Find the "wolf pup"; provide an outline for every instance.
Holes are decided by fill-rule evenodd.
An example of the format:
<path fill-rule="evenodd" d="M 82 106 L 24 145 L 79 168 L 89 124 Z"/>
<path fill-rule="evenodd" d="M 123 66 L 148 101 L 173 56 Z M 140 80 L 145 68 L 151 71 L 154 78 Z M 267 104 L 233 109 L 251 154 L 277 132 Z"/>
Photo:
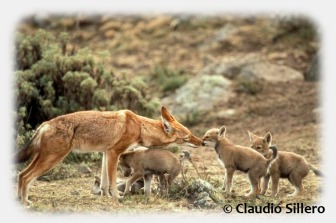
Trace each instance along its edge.
<path fill-rule="evenodd" d="M 131 176 L 126 182 L 124 194 L 125 195 L 129 193 L 130 189 L 134 182 L 141 178 L 144 178 L 144 188 L 145 194 L 149 195 L 151 192 L 151 183 L 153 175 L 158 175 L 161 183 L 165 179 L 167 184 L 166 187 L 167 191 L 173 181 L 180 172 L 181 168 L 181 161 L 174 154 L 169 151 L 161 149 L 136 149 L 136 150 L 124 153 L 120 155 L 119 161 L 122 171 L 125 177 Z"/>
<path fill-rule="evenodd" d="M 262 189 L 261 194 L 265 194 L 266 193 L 270 177 L 272 180 L 272 196 L 277 196 L 279 189 L 279 178 L 287 178 L 295 188 L 295 190 L 290 196 L 296 195 L 302 192 L 304 188 L 302 184 L 303 178 L 307 176 L 309 172 L 309 170 L 313 170 L 314 173 L 319 176 L 322 176 L 322 173 L 309 163 L 301 156 L 292 152 L 278 151 L 278 158 L 272 165 L 268 174 L 264 177 L 264 181 Z M 268 132 L 264 137 L 256 135 L 248 131 L 252 149 L 253 149 L 261 154 L 266 158 L 272 157 L 272 152 L 268 149 L 271 144 L 272 140 L 272 135 Z"/>
<path fill-rule="evenodd" d="M 264 158 L 261 154 L 247 147 L 236 145 L 229 141 L 225 136 L 226 131 L 226 127 L 222 126 L 219 130 L 217 129 L 211 129 L 207 131 L 202 139 L 203 141 L 203 145 L 208 145 L 209 142 L 215 142 L 215 150 L 218 155 L 220 163 L 225 167 L 225 176 L 224 180 L 225 190 L 226 194 L 231 192 L 232 180 L 235 170 L 239 170 L 243 172 L 247 173 L 251 185 L 251 189 L 249 194 L 245 195 L 245 197 L 250 198 L 256 196 L 259 192 L 259 183 L 261 178 L 266 175 L 267 171 L 271 165 L 277 157 L 277 148 L 273 147 L 269 148 L 273 150 L 273 156 L 269 159 Z"/>

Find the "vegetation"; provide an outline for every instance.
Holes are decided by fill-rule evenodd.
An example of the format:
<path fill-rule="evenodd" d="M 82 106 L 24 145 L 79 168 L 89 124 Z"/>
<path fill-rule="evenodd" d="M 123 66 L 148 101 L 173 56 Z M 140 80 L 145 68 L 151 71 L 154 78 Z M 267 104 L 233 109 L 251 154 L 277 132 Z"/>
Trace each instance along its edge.
<path fill-rule="evenodd" d="M 16 64 L 17 106 L 16 111 L 17 143 L 19 148 L 32 136 L 36 127 L 44 121 L 57 115 L 84 109 L 109 110 L 129 108 L 142 115 L 151 116 L 158 111 L 158 101 L 153 96 L 162 98 L 170 95 L 174 101 L 174 91 L 183 92 L 186 88 L 180 88 L 188 79 L 204 73 L 215 77 L 225 70 L 222 65 L 241 58 L 259 58 L 273 64 L 283 65 L 304 73 L 319 49 L 318 32 L 312 21 L 294 16 L 260 17 L 238 17 L 230 15 L 212 16 L 188 15 L 129 16 L 89 15 L 78 15 L 60 16 L 50 15 L 43 18 L 33 15 L 19 25 L 16 41 Z M 101 174 L 101 153 L 70 154 L 66 160 L 32 184 L 29 199 L 33 202 L 30 212 L 53 213 L 90 213 L 123 214 L 166 213 L 170 215 L 184 212 L 189 213 L 222 214 L 224 205 L 229 204 L 233 207 L 240 203 L 246 203 L 252 206 L 263 206 L 271 202 L 284 208 L 287 203 L 317 204 L 323 193 L 324 179 L 318 178 L 311 172 L 304 181 L 305 193 L 296 197 L 287 196 L 295 190 L 288 180 L 280 180 L 279 198 L 272 198 L 268 189 L 267 195 L 248 200 L 242 196 L 251 190 L 247 175 L 238 171 L 233 180 L 234 185 L 232 195 L 222 193 L 224 170 L 217 160 L 218 156 L 212 147 L 186 148 L 172 145 L 166 149 L 178 156 L 181 149 L 189 150 L 195 165 L 186 162 L 181 173 L 170 187 L 168 194 L 158 192 L 154 178 L 151 197 L 140 194 L 125 197 L 118 203 L 109 197 L 93 195 L 91 191 L 96 176 Z M 194 109 L 185 116 L 173 113 L 175 117 L 200 138 L 208 129 L 225 125 L 230 128 L 228 137 L 236 144 L 250 145 L 246 130 L 255 131 L 264 135 L 268 130 L 275 136 L 273 142 L 281 148 L 304 156 L 317 167 L 321 167 L 320 122 L 317 115 L 319 110 L 318 97 L 319 82 L 295 81 L 277 83 L 232 77 L 233 97 L 228 101 L 222 100 L 217 102 L 206 112 Z M 210 193 L 193 189 L 203 181 L 209 182 L 213 189 Z M 118 169 L 118 182 L 127 180 Z M 172 103 L 170 111 L 179 104 Z M 234 115 L 228 115 L 227 111 L 234 111 Z M 201 207 L 203 201 L 209 204 Z M 195 100 L 190 97 L 186 102 Z M 16 180 L 12 188 L 17 187 Z M 207 100 L 202 104 L 207 106 Z"/>
<path fill-rule="evenodd" d="M 163 92 L 165 94 L 170 93 L 175 90 L 177 89 L 184 84 L 187 80 L 186 76 L 183 75 L 184 72 L 181 70 L 175 70 L 171 69 L 168 67 L 164 67 L 159 65 L 155 65 L 150 75 L 156 86 L 158 86 L 159 90 Z"/>
<path fill-rule="evenodd" d="M 129 80 L 125 78 L 117 78 L 112 68 L 106 68 L 106 60 L 108 53 L 104 52 L 97 58 L 86 48 L 76 50 L 68 44 L 69 38 L 68 33 L 62 33 L 57 36 L 43 30 L 39 30 L 33 35 L 25 35 L 18 33 L 16 41 L 16 68 L 15 75 L 16 79 L 17 115 L 16 125 L 18 132 L 16 143 L 19 148 L 31 137 L 35 128 L 43 122 L 59 115 L 82 110 L 104 110 L 130 109 L 136 111 L 142 115 L 151 116 L 157 111 L 158 103 L 156 99 L 151 99 L 146 90 L 146 83 L 137 78 Z"/>

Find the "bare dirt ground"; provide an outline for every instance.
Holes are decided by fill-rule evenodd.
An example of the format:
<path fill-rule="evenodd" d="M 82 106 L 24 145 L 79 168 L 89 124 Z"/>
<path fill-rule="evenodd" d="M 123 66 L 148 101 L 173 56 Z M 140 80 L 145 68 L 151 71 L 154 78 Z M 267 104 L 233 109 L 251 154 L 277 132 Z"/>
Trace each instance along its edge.
<path fill-rule="evenodd" d="M 237 171 L 234 177 L 233 195 L 224 195 L 219 189 L 223 183 L 224 172 L 217 160 L 217 156 L 212 148 L 207 147 L 195 148 L 179 147 L 179 151 L 183 149 L 189 150 L 202 177 L 218 189 L 217 194 L 219 201 L 218 207 L 214 209 L 196 209 L 184 196 L 178 199 L 156 195 L 148 197 L 141 195 L 135 195 L 125 198 L 120 202 L 115 202 L 109 197 L 96 196 L 91 193 L 94 177 L 100 173 L 100 162 L 90 164 L 93 173 L 87 174 L 77 174 L 77 176 L 59 180 L 45 181 L 35 181 L 31 186 L 29 199 L 33 202 L 30 211 L 47 213 L 56 212 L 106 213 L 110 214 L 123 213 L 182 213 L 187 212 L 222 213 L 222 208 L 224 203 L 235 204 L 245 202 L 255 205 L 264 205 L 269 202 L 283 206 L 288 203 L 294 203 L 315 204 L 323 191 L 323 178 L 317 177 L 312 171 L 304 180 L 305 191 L 302 195 L 295 197 L 287 197 L 294 189 L 287 179 L 281 179 L 279 197 L 275 198 L 269 197 L 270 189 L 265 196 L 252 200 L 245 200 L 242 196 L 249 191 L 249 184 L 246 175 Z M 320 133 L 321 125 L 319 114 L 319 82 L 293 81 L 289 82 L 264 84 L 263 90 L 256 95 L 240 92 L 227 103 L 220 103 L 210 112 L 202 116 L 197 125 L 190 127 L 191 131 L 201 138 L 207 129 L 227 125 L 227 136 L 233 143 L 249 146 L 248 130 L 258 135 L 263 135 L 270 131 L 273 137 L 273 144 L 277 145 L 280 150 L 292 151 L 304 156 L 310 163 L 323 170 L 323 151 L 320 144 L 321 137 Z M 217 49 L 206 52 L 199 50 L 198 45 L 211 37 L 227 20 L 216 20 L 204 25 L 202 21 L 195 20 L 196 25 L 181 29 L 172 27 L 172 20 L 165 17 L 134 22 L 126 18 L 120 20 L 102 20 L 99 26 L 88 23 L 80 29 L 73 28 L 77 24 L 71 24 L 72 20 L 64 20 L 63 23 L 70 22 L 66 31 L 72 32 L 77 38 L 75 43 L 77 47 L 86 45 L 95 50 L 107 48 L 112 52 L 111 65 L 119 72 L 124 71 L 130 76 L 147 71 L 157 62 L 163 61 L 168 65 L 175 68 L 183 68 L 191 76 L 204 67 L 202 60 L 210 55 L 214 61 L 220 60 L 222 56 Z M 281 52 L 286 54 L 272 59 L 301 71 L 305 69 L 311 54 L 307 49 L 292 48 L 290 40 L 286 45 L 280 43 L 272 45 L 268 43 L 262 45 L 261 37 L 256 35 L 252 37 L 254 44 L 242 41 L 236 46 L 237 50 L 248 52 L 254 51 L 268 54 Z M 255 29 L 256 24 L 263 24 L 264 20 L 250 21 L 241 19 L 235 24 L 244 27 L 241 32 L 240 38 L 244 38 L 251 29 Z M 236 109 L 235 115 L 228 117 L 222 117 L 218 115 L 222 110 L 227 108 Z M 190 179 L 198 177 L 191 164 L 187 164 L 187 170 L 186 177 Z M 22 24 L 19 30 L 29 33 L 34 32 L 35 28 L 28 24 Z M 227 54 L 235 53 L 235 45 L 226 50 Z M 49 30 L 59 32 L 56 21 L 54 27 Z M 181 174 L 176 180 L 181 180 Z M 121 32 L 125 38 L 121 39 Z M 125 178 L 118 176 L 121 180 Z"/>
<path fill-rule="evenodd" d="M 297 87 L 287 88 L 288 84 L 269 86 L 258 97 L 242 95 L 235 100 L 231 105 L 241 112 L 242 116 L 234 118 L 202 123 L 200 127 L 194 127 L 193 130 L 200 136 L 205 133 L 198 129 L 206 129 L 219 126 L 223 124 L 227 126 L 227 137 L 235 143 L 248 146 L 249 141 L 246 129 L 262 135 L 269 131 L 273 134 L 274 143 L 282 150 L 292 151 L 302 155 L 318 168 L 323 169 L 322 152 L 319 144 L 320 134 L 319 136 L 320 127 L 318 117 L 312 111 L 318 106 L 317 99 L 318 92 L 316 84 L 300 82 L 290 84 Z M 222 213 L 221 205 L 212 210 L 192 208 L 187 198 L 173 199 L 154 194 L 148 198 L 143 195 L 135 195 L 126 198 L 119 203 L 114 201 L 109 197 L 103 197 L 91 194 L 94 179 L 93 175 L 99 175 L 100 169 L 100 163 L 92 164 L 92 174 L 80 174 L 76 177 L 48 182 L 42 181 L 35 181 L 30 190 L 30 198 L 33 203 L 31 210 L 46 212 L 69 212 L 116 213 L 159 213 L 172 212 L 176 213 L 191 212 Z M 196 148 L 180 147 L 180 150 L 185 149 L 190 152 L 202 178 L 213 184 L 219 191 L 220 202 L 232 204 L 247 202 L 256 205 L 264 205 L 268 202 L 276 204 L 298 203 L 311 204 L 317 203 L 323 188 L 322 187 L 323 179 L 316 176 L 311 171 L 304 181 L 305 192 L 301 195 L 296 197 L 287 197 L 294 189 L 287 179 L 280 180 L 280 186 L 279 197 L 275 198 L 269 197 L 270 191 L 259 199 L 252 201 L 246 200 L 242 196 L 248 192 L 250 187 L 246 175 L 237 171 L 234 177 L 233 195 L 225 195 L 220 192 L 220 188 L 223 184 L 224 170 L 219 164 L 216 154 L 212 148 L 206 147 Z M 190 179 L 199 177 L 190 163 L 186 165 L 186 177 Z M 272 100 L 273 96 L 278 99 L 275 105 Z M 177 181 L 183 177 L 179 174 Z M 125 179 L 119 175 L 120 180 Z M 246 110 L 251 111 L 246 114 Z M 79 165 L 74 164 L 74 168 Z"/>

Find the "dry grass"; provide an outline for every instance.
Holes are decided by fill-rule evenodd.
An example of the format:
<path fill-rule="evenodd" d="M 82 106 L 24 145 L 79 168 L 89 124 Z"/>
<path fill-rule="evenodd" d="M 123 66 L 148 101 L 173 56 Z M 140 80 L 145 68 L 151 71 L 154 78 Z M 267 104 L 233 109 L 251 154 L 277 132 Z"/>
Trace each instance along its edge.
<path fill-rule="evenodd" d="M 200 72 L 208 63 L 222 61 L 225 56 L 240 55 L 254 52 L 266 55 L 272 55 L 272 62 L 286 65 L 303 72 L 307 66 L 313 50 L 308 47 L 312 45 L 317 46 L 317 42 L 309 41 L 302 42 L 299 49 L 281 41 L 275 43 L 265 42 L 261 52 L 260 47 L 253 48 L 254 43 L 249 43 L 250 37 L 261 43 L 265 37 L 256 35 L 261 32 L 248 33 L 249 27 L 260 26 L 262 30 L 271 27 L 269 20 L 257 19 L 250 21 L 241 18 L 231 22 L 234 26 L 243 27 L 241 31 L 249 34 L 236 37 L 245 39 L 236 46 L 225 49 L 221 47 L 202 49 L 203 45 L 211 42 L 220 29 L 229 21 L 224 17 L 219 19 L 195 18 L 185 22 L 181 20 L 181 24 L 174 29 L 171 25 L 176 18 L 163 19 L 159 17 L 151 20 L 141 19 L 135 22 L 126 17 L 114 19 L 109 18 L 93 23 L 83 24 L 78 30 L 70 26 L 66 29 L 75 39 L 70 43 L 79 48 L 87 46 L 95 52 L 104 49 L 109 51 L 111 55 L 107 64 L 114 67 L 117 75 L 124 74 L 130 78 L 140 75 L 146 77 L 157 64 L 163 65 L 172 69 L 184 71 L 189 78 Z M 233 205 L 246 202 L 252 205 L 265 205 L 269 202 L 283 206 L 288 203 L 295 203 L 314 204 L 318 202 L 322 190 L 323 180 L 311 173 L 304 179 L 305 192 L 301 195 L 296 197 L 287 197 L 294 189 L 286 179 L 280 180 L 280 190 L 278 199 L 269 197 L 270 192 L 258 199 L 246 200 L 242 196 L 249 191 L 249 184 L 245 174 L 238 172 L 234 175 L 233 195 L 224 195 L 220 189 L 223 183 L 223 169 L 217 161 L 217 156 L 212 148 L 198 148 L 194 149 L 179 147 L 180 151 L 184 149 L 190 151 L 201 177 L 211 183 L 216 188 L 215 195 L 218 205 L 216 209 L 196 209 L 187 197 L 183 195 L 183 190 L 173 190 L 180 189 L 179 185 L 173 185 L 172 192 L 168 197 L 153 194 L 149 198 L 142 195 L 135 195 L 124 198 L 121 202 L 116 202 L 112 198 L 93 195 L 91 191 L 94 180 L 93 175 L 80 175 L 74 174 L 69 178 L 49 182 L 41 181 L 34 182 L 31 186 L 29 199 L 33 202 L 32 207 L 27 211 L 35 213 L 89 213 L 108 214 L 177 213 L 222 213 L 222 206 L 227 203 Z M 236 97 L 226 103 L 220 103 L 211 111 L 206 114 L 200 114 L 194 126 L 188 126 L 195 135 L 202 136 L 207 129 L 227 125 L 227 137 L 235 143 L 247 146 L 249 145 L 247 130 L 251 131 L 257 134 L 265 134 L 268 130 L 272 133 L 274 142 L 282 150 L 292 151 L 302 155 L 310 162 L 319 167 L 323 167 L 319 133 L 321 126 L 317 114 L 313 112 L 318 107 L 319 83 L 311 83 L 300 81 L 269 84 L 265 84 L 262 90 L 254 95 L 243 92 L 237 92 Z M 191 165 L 187 164 L 185 176 L 188 182 L 199 177 Z M 25 33 L 31 33 L 36 31 L 32 24 L 24 23 L 18 28 Z M 219 114 L 226 109 L 235 109 L 235 115 L 228 117 L 223 117 Z M 94 174 L 99 173 L 100 166 L 98 162 L 92 166 Z M 51 32 L 58 32 L 63 29 L 59 27 L 55 21 L 55 28 L 49 28 Z M 181 174 L 175 182 L 183 180 Z"/>

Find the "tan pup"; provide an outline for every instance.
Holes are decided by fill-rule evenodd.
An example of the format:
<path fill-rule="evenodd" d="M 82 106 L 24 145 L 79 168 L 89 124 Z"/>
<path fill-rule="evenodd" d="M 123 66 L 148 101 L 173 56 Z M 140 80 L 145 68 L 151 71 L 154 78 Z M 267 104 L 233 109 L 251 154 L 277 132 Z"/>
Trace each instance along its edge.
<path fill-rule="evenodd" d="M 225 192 L 230 193 L 231 191 L 232 181 L 235 170 L 239 170 L 243 172 L 247 173 L 251 186 L 251 190 L 249 194 L 245 195 L 246 197 L 250 198 L 257 195 L 260 191 L 259 190 L 259 182 L 261 177 L 265 176 L 268 169 L 271 165 L 273 161 L 277 158 L 277 151 L 276 147 L 272 147 L 273 152 L 273 156 L 269 159 L 264 158 L 262 155 L 255 151 L 243 146 L 236 145 L 229 141 L 225 136 L 226 131 L 226 127 L 222 126 L 219 130 L 217 129 L 211 129 L 207 131 L 202 139 L 203 141 L 203 145 L 206 145 L 210 142 L 215 142 L 215 149 L 220 161 L 225 168 Z"/>
<path fill-rule="evenodd" d="M 167 150 L 159 149 L 136 149 L 136 150 L 124 153 L 120 155 L 119 161 L 122 171 L 125 177 L 131 176 L 126 182 L 125 190 L 124 195 L 128 194 L 133 183 L 140 179 L 140 178 L 144 178 L 144 188 L 145 194 L 149 195 L 151 192 L 151 182 L 153 175 L 158 175 L 161 183 L 166 182 L 167 183 L 166 188 L 168 190 L 170 185 L 176 177 L 180 172 L 181 168 L 181 162 L 174 154 Z"/>
<path fill-rule="evenodd" d="M 103 194 L 109 196 L 111 187 L 114 198 L 120 198 L 116 183 L 118 158 L 128 148 L 136 145 L 149 146 L 160 146 L 167 145 L 171 143 L 184 144 L 195 147 L 201 145 L 202 141 L 196 137 L 184 126 L 177 121 L 168 111 L 164 106 L 161 111 L 161 120 L 154 120 L 136 114 L 129 110 L 111 111 L 99 112 L 101 111 L 81 111 L 59 116 L 43 123 L 39 126 L 35 134 L 27 145 L 16 156 L 16 162 L 21 163 L 31 159 L 30 164 L 19 174 L 18 181 L 18 195 L 21 199 L 22 205 L 29 205 L 28 197 L 29 185 L 32 181 L 50 170 L 64 159 L 70 151 L 91 152 L 103 152 L 101 179 L 101 187 Z"/>
<path fill-rule="evenodd" d="M 270 177 L 272 178 L 272 196 L 277 196 L 279 189 L 279 178 L 286 178 L 292 183 L 295 188 L 295 190 L 290 196 L 296 195 L 302 192 L 304 188 L 302 184 L 303 178 L 307 176 L 310 170 L 313 170 L 314 173 L 319 176 L 323 174 L 310 164 L 301 156 L 292 152 L 278 151 L 278 159 L 274 161 L 272 165 L 268 174 L 264 178 L 264 182 L 262 188 L 261 195 L 266 193 Z M 251 143 L 251 148 L 263 155 L 266 159 L 272 156 L 272 152 L 268 149 L 271 144 L 272 140 L 272 135 L 268 132 L 264 137 L 256 135 L 248 131 Z"/>

